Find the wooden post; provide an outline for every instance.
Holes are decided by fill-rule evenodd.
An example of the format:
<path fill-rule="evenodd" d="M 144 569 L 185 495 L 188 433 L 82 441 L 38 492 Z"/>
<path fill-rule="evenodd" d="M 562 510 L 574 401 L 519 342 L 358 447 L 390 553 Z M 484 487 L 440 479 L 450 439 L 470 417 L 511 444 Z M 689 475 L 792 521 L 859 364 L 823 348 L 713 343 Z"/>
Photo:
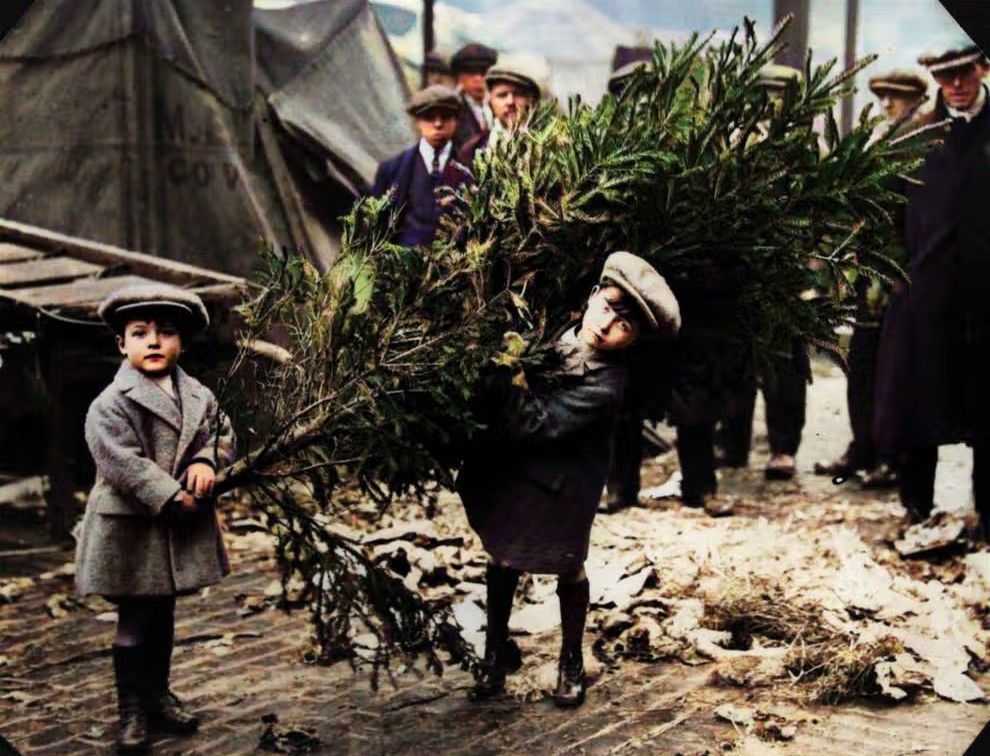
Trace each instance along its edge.
<path fill-rule="evenodd" d="M 781 39 L 788 45 L 776 56 L 776 62 L 785 65 L 791 66 L 803 72 L 808 46 L 809 7 L 810 0 L 774 0 L 774 20 L 775 24 L 789 14 L 794 17 Z"/>
<path fill-rule="evenodd" d="M 858 16 L 858 8 L 859 0 L 846 0 L 845 54 L 845 69 L 850 69 L 855 63 L 856 59 Z M 843 134 L 848 134 L 852 129 L 854 113 L 854 96 L 852 92 L 843 98 L 841 109 L 841 130 Z"/>
<path fill-rule="evenodd" d="M 427 55 L 434 50 L 435 46 L 434 15 L 434 0 L 423 0 L 423 15 L 422 20 L 423 42 L 423 65 L 421 69 L 421 84 L 424 88 L 427 83 L 427 75 L 425 65 Z"/>

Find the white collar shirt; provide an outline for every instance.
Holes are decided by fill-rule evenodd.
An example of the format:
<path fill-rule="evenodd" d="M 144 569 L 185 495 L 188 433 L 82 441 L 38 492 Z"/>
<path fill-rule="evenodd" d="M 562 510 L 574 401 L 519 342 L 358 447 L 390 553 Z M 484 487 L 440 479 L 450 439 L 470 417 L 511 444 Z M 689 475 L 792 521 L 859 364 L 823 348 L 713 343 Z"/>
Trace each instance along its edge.
<path fill-rule="evenodd" d="M 422 137 L 419 142 L 419 152 L 426 166 L 428 172 L 432 172 L 435 149 Z M 451 154 L 452 144 L 449 140 L 439 151 L 439 171 L 442 172 L 445 168 Z"/>
<path fill-rule="evenodd" d="M 946 109 L 949 116 L 954 119 L 961 118 L 968 122 L 980 114 L 987 102 L 987 90 L 986 86 L 981 86 L 978 96 L 971 107 L 966 110 L 958 110 L 951 107 L 946 104 Z"/>

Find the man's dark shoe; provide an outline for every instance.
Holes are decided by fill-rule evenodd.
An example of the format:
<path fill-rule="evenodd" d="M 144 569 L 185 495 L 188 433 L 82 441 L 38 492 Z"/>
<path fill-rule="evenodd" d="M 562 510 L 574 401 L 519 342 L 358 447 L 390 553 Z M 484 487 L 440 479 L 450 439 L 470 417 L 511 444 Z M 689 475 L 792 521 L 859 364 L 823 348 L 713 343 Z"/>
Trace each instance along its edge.
<path fill-rule="evenodd" d="M 681 504 L 685 507 L 699 509 L 704 508 L 708 500 L 715 496 L 715 492 L 711 491 L 691 492 L 686 492 L 682 491 L 681 497 Z"/>
<path fill-rule="evenodd" d="M 726 468 L 739 469 L 746 468 L 749 463 L 748 456 L 735 455 L 726 453 L 722 453 L 715 456 L 715 464 L 716 468 Z"/>
<path fill-rule="evenodd" d="M 790 480 L 794 478 L 796 471 L 794 456 L 782 454 L 778 454 L 772 456 L 764 471 L 764 475 L 767 480 L 781 481 L 786 480 Z"/>
<path fill-rule="evenodd" d="M 897 485 L 897 475 L 895 470 L 886 464 L 880 464 L 862 473 L 860 486 L 864 489 L 883 489 L 892 488 Z"/>
<path fill-rule="evenodd" d="M 611 497 L 597 507 L 599 512 L 609 514 L 616 513 L 628 508 L 633 507 L 638 505 L 638 500 L 631 500 L 619 497 Z"/>
<path fill-rule="evenodd" d="M 562 657 L 559 664 L 557 685 L 553 696 L 555 705 L 561 708 L 573 708 L 581 705 L 585 699 L 587 683 L 583 665 L 583 661 L 579 655 L 577 658 L 569 659 Z"/>
<path fill-rule="evenodd" d="M 172 692 L 168 691 L 146 702 L 149 720 L 152 726 L 163 731 L 175 734 L 184 735 L 195 733 L 198 729 L 200 722 L 198 717 L 184 710 L 182 703 Z"/>
<path fill-rule="evenodd" d="M 856 470 L 847 455 L 843 455 L 832 462 L 822 461 L 815 462 L 813 470 L 814 474 L 820 476 L 850 478 Z"/>

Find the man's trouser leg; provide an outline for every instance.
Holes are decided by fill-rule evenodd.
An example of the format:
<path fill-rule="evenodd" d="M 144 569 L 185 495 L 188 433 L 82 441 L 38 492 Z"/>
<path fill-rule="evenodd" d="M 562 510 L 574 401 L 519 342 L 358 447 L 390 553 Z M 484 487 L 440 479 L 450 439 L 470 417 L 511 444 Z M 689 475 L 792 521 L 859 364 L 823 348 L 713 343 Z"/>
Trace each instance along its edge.
<path fill-rule="evenodd" d="M 920 522 L 929 516 L 934 504 L 934 485 L 938 456 L 938 446 L 915 447 L 899 456 L 898 477 L 901 502 L 908 512 L 913 522 Z"/>
<path fill-rule="evenodd" d="M 848 357 L 847 400 L 852 437 L 846 456 L 852 469 L 871 469 L 879 462 L 873 434 L 875 403 L 876 362 L 880 333 L 880 327 L 856 326 L 852 335 Z"/>
<path fill-rule="evenodd" d="M 750 453 L 757 389 L 755 381 L 748 381 L 734 390 L 728 400 L 725 416 L 721 424 L 720 439 L 725 465 L 743 467 L 747 465 Z"/>
<path fill-rule="evenodd" d="M 714 423 L 700 423 L 689 425 L 677 425 L 677 449 L 682 475 L 682 498 L 686 499 L 699 497 L 707 493 L 715 493 L 717 489 L 717 479 L 715 473 L 714 446 Z"/>
<path fill-rule="evenodd" d="M 611 439 L 610 462 L 607 484 L 607 500 L 611 508 L 637 504 L 641 483 L 640 476 L 643 448 L 642 427 L 643 420 L 640 411 L 629 409 L 623 409 L 618 416 Z"/>
<path fill-rule="evenodd" d="M 805 419 L 808 375 L 809 369 L 807 353 L 802 345 L 796 343 L 791 363 L 781 366 L 777 372 L 764 381 L 763 389 L 766 408 L 766 420 L 770 450 L 772 455 L 796 455 L 800 442 Z"/>

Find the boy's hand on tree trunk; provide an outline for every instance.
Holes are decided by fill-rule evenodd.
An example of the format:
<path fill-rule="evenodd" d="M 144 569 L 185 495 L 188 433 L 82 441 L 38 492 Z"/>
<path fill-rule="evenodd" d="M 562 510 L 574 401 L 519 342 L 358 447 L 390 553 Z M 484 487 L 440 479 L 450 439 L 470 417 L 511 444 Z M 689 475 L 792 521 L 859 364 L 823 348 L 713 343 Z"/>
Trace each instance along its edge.
<path fill-rule="evenodd" d="M 198 499 L 209 497 L 212 492 L 215 478 L 215 471 L 210 465 L 198 462 L 194 462 L 188 466 L 184 474 L 183 479 L 179 482 L 184 482 L 185 490 L 194 496 Z"/>

